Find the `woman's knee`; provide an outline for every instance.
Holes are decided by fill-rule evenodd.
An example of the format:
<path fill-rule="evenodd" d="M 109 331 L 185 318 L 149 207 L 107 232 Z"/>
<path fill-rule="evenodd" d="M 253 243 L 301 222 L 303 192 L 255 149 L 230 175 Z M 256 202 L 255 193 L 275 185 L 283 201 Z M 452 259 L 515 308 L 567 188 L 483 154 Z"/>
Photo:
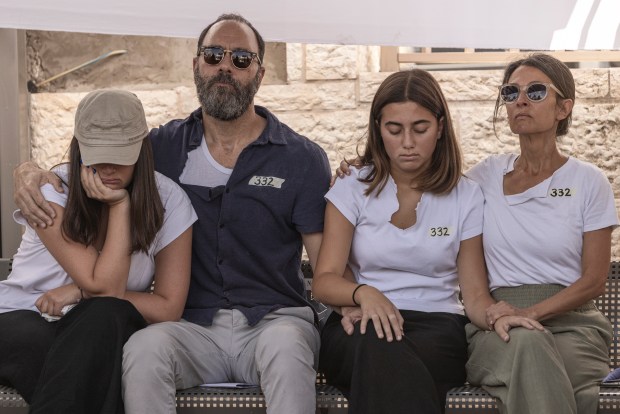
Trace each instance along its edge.
<path fill-rule="evenodd" d="M 509 331 L 510 339 L 508 344 L 520 350 L 533 350 L 545 348 L 555 348 L 553 336 L 550 332 L 524 328 L 515 328 Z"/>
<path fill-rule="evenodd" d="M 131 334 L 147 326 L 146 322 L 142 316 L 131 303 L 125 300 L 108 297 L 99 297 L 86 300 L 73 309 L 57 322 L 59 335 L 63 334 L 78 335 L 96 340 L 117 341 L 125 342 Z"/>
<path fill-rule="evenodd" d="M 80 304 L 75 309 L 80 311 L 96 322 L 98 318 L 100 322 L 104 322 L 107 320 L 113 320 L 120 319 L 124 320 L 128 318 L 141 318 L 140 314 L 134 306 L 129 301 L 113 297 L 95 297 L 86 300 Z"/>

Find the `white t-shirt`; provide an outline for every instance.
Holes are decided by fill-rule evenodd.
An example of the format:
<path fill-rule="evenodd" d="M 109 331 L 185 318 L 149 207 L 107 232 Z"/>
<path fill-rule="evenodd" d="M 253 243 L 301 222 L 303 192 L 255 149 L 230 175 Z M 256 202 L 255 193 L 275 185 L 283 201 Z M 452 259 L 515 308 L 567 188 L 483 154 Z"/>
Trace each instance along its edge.
<path fill-rule="evenodd" d="M 575 282 L 582 274 L 581 264 L 584 232 L 618 225 L 618 216 L 615 208 L 614 195 L 608 180 L 598 168 L 590 164 L 571 158 L 548 179 L 522 193 L 505 196 L 503 190 L 503 177 L 513 170 L 517 154 L 493 155 L 472 168 L 466 175 L 481 184 L 485 199 L 483 242 L 491 290 L 501 287 L 519 286 L 526 284 L 557 284 L 568 286 Z"/>
<path fill-rule="evenodd" d="M 25 226 L 25 231 L 19 248 L 14 257 L 12 271 L 8 278 L 0 283 L 0 313 L 16 310 L 37 310 L 34 303 L 44 293 L 55 288 L 72 283 L 72 280 L 49 252 L 34 230 L 17 210 L 14 214 L 15 221 Z M 155 270 L 154 260 L 157 253 L 173 241 L 196 221 L 197 217 L 185 192 L 171 180 L 159 173 L 155 173 L 160 196 L 165 210 L 163 225 L 149 249 L 148 255 L 141 251 L 132 254 L 127 290 L 144 291 L 151 285 Z M 48 200 L 64 207 L 67 201 L 68 190 L 65 186 L 65 193 L 57 193 L 52 186 L 47 184 L 42 187 L 43 196 Z M 67 170 L 62 165 L 57 172 L 66 183 Z"/>
<path fill-rule="evenodd" d="M 458 298 L 459 289 L 456 261 L 461 242 L 482 233 L 483 196 L 479 186 L 464 176 L 449 194 L 439 195 L 424 193 L 417 207 L 417 222 L 410 228 L 400 229 L 390 223 L 391 217 L 399 208 L 396 185 L 391 177 L 378 197 L 375 192 L 369 196 L 364 195 L 367 185 L 357 180 L 359 176 L 364 176 L 370 171 L 367 167 L 360 170 L 352 168 L 350 176 L 339 180 L 325 196 L 355 227 L 349 260 L 349 264 L 358 282 L 370 285 L 380 290 L 401 310 L 413 310 L 429 312 L 446 312 L 463 314 L 463 307 Z"/>
<path fill-rule="evenodd" d="M 216 187 L 222 185 L 226 185 L 232 173 L 233 169 L 227 168 L 218 163 L 211 154 L 206 143 L 206 139 L 203 136 L 199 150 L 190 151 L 184 169 L 179 178 L 180 183 L 206 187 Z"/>

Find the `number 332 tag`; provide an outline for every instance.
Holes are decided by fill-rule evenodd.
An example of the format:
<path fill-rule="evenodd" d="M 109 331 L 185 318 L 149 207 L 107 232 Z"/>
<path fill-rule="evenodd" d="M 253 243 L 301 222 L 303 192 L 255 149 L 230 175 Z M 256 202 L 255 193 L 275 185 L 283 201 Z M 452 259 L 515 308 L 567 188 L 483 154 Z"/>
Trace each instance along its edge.
<path fill-rule="evenodd" d="M 249 181 L 249 185 L 259 186 L 266 187 L 271 187 L 280 189 L 285 180 L 285 179 L 275 177 L 265 176 L 253 176 Z"/>

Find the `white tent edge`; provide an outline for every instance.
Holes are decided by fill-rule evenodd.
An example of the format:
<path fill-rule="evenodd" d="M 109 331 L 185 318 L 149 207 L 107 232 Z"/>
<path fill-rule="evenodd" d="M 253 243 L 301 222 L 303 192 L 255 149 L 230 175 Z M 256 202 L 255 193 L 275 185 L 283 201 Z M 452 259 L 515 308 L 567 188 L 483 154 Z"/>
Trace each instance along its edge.
<path fill-rule="evenodd" d="M 620 2 L 615 0 L 521 0 L 518 4 L 501 0 L 435 0 L 431 1 L 401 0 L 386 0 L 371 3 L 367 0 L 316 0 L 305 3 L 282 0 L 266 0 L 262 2 L 213 0 L 207 2 L 195 0 L 178 0 L 174 3 L 150 0 L 108 0 L 104 2 L 89 0 L 0 0 L 0 27 L 6 28 L 130 35 L 185 37 L 195 38 L 206 25 L 222 13 L 238 12 L 251 21 L 267 41 L 280 41 L 293 43 L 476 48 L 514 48 L 540 50 L 620 50 Z"/>

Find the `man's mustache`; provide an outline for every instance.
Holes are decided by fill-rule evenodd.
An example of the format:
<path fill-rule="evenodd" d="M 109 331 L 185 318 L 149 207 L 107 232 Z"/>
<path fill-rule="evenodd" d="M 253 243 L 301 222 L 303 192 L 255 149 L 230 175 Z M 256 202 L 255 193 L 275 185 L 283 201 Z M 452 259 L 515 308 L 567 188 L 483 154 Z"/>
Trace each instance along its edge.
<path fill-rule="evenodd" d="M 210 87 L 212 86 L 216 83 L 221 83 L 228 84 L 234 87 L 237 92 L 239 90 L 239 86 L 238 82 L 233 79 L 232 76 L 226 73 L 218 73 L 220 74 L 216 75 L 210 79 L 209 80 L 207 84 L 209 88 Z"/>

